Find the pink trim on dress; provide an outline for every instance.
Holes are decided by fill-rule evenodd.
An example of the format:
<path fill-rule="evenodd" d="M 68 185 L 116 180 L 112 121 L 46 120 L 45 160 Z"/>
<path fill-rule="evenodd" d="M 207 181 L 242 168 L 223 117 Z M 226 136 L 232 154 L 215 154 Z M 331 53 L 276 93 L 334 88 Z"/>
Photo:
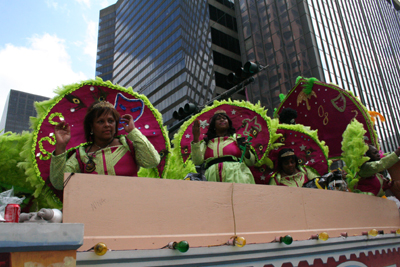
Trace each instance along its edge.
<path fill-rule="evenodd" d="M 220 182 L 224 182 L 222 180 L 222 176 L 223 162 L 219 162 L 221 163 L 218 163 L 218 171 Z"/>
<path fill-rule="evenodd" d="M 239 158 L 240 158 L 242 152 L 235 141 L 233 140 L 232 139 L 232 143 L 225 145 L 222 150 L 222 154 L 220 154 L 220 149 L 221 143 L 225 142 L 229 137 L 224 137 L 223 139 L 220 137 L 218 137 L 211 140 L 210 140 L 205 152 L 204 157 L 205 160 L 211 158 L 218 158 L 224 156 L 233 156 Z M 214 149 L 210 148 L 211 144 L 215 144 L 216 142 L 216 148 Z M 214 156 L 214 150 L 216 150 L 216 156 Z"/>
<path fill-rule="evenodd" d="M 104 174 L 107 175 L 108 175 L 108 172 L 106 163 L 105 154 L 104 150 L 102 150 L 102 155 L 104 170 Z"/>

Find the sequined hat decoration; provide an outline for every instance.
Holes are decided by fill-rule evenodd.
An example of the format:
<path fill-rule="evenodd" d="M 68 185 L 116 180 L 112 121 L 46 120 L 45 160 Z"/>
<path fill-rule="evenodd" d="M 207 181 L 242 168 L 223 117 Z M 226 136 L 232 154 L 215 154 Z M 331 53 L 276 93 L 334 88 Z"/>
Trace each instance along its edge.
<path fill-rule="evenodd" d="M 226 116 L 226 111 L 221 109 L 219 110 L 217 110 L 214 114 L 214 115 L 219 114 L 225 114 Z"/>
<path fill-rule="evenodd" d="M 284 153 L 280 156 L 282 157 L 280 158 L 294 155 L 296 154 L 292 151 L 288 151 Z"/>

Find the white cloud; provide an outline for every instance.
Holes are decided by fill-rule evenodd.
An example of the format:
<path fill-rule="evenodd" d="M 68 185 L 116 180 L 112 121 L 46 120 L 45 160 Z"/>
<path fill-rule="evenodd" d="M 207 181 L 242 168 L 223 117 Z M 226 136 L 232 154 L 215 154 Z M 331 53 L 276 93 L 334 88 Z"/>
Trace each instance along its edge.
<path fill-rule="evenodd" d="M 46 2 L 47 6 L 56 10 L 59 11 L 67 12 L 68 13 L 67 5 L 64 3 L 60 4 L 58 1 L 54 0 L 47 0 Z"/>
<path fill-rule="evenodd" d="M 51 7 L 57 10 L 58 6 L 58 2 L 57 2 L 53 0 L 47 0 L 46 2 L 47 6 Z"/>
<path fill-rule="evenodd" d="M 81 5 L 85 6 L 88 8 L 90 8 L 96 6 L 100 6 L 101 9 L 107 7 L 116 3 L 118 1 L 116 0 L 101 0 L 103 1 L 95 0 L 74 0 Z M 53 0 L 46 0 L 49 1 L 55 1 Z"/>
<path fill-rule="evenodd" d="M 115 0 L 103 0 L 100 4 L 101 8 L 104 8 L 114 4 L 118 1 Z"/>
<path fill-rule="evenodd" d="M 94 63 L 96 61 L 97 49 L 97 42 L 98 26 L 97 22 L 89 20 L 84 16 L 84 19 L 87 24 L 84 46 L 84 54 L 86 54 L 92 57 Z"/>
<path fill-rule="evenodd" d="M 79 4 L 84 5 L 89 8 L 91 7 L 91 0 L 76 0 Z"/>
<path fill-rule="evenodd" d="M 0 112 L 3 112 L 6 97 L 11 89 L 22 91 L 39 95 L 50 97 L 54 96 L 53 90 L 61 86 L 81 81 L 87 79 L 84 73 L 80 72 L 73 72 L 71 65 L 71 59 L 66 50 L 65 41 L 54 35 L 45 34 L 41 36 L 36 35 L 29 39 L 30 47 L 19 47 L 9 44 L 0 49 L 0 94 L 3 96 L 0 101 Z"/>

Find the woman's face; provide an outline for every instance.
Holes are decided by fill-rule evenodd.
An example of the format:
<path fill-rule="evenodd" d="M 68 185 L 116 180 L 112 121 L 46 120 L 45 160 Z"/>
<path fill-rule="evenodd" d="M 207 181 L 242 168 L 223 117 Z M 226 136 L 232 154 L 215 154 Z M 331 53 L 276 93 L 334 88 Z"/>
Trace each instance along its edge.
<path fill-rule="evenodd" d="M 102 140 L 109 140 L 114 137 L 115 133 L 116 126 L 116 122 L 112 114 L 113 113 L 103 113 L 103 114 L 94 120 L 92 127 L 93 134 L 95 139 Z"/>
<path fill-rule="evenodd" d="M 220 115 L 216 117 L 215 122 L 215 128 L 217 132 L 220 131 L 224 131 L 229 129 L 229 123 L 228 119 L 224 116 L 222 115 Z"/>
<path fill-rule="evenodd" d="M 367 156 L 369 156 L 370 157 L 372 161 L 379 161 L 380 159 L 379 151 L 374 146 L 370 146 L 368 151 Z"/>
<path fill-rule="evenodd" d="M 282 162 L 282 168 L 283 172 L 287 174 L 287 175 L 291 175 L 295 173 L 296 169 L 296 161 L 292 158 L 288 158 Z"/>

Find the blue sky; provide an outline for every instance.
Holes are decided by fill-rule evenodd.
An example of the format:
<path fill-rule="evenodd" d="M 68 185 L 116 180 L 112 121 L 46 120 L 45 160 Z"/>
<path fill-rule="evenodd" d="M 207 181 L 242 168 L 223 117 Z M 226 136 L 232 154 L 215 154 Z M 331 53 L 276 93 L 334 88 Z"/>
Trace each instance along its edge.
<path fill-rule="evenodd" d="M 0 0 L 0 53 L 0 118 L 3 112 L 5 101 L 10 89 L 51 97 L 56 95 L 52 92 L 58 87 L 88 79 L 94 79 L 95 73 L 99 11 L 108 6 L 114 4 L 118 0 L 37 0 L 33 1 L 27 0 Z"/>

